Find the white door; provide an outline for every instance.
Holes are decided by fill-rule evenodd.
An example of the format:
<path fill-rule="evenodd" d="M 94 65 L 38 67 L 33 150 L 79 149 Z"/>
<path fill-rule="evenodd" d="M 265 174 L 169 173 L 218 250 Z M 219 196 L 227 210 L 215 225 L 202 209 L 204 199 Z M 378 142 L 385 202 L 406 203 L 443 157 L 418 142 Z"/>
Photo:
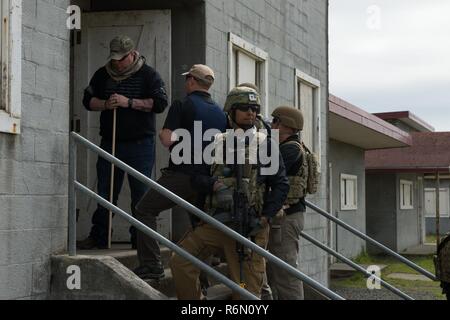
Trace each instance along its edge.
<path fill-rule="evenodd" d="M 147 59 L 147 63 L 158 71 L 165 83 L 168 94 L 170 98 L 171 70 L 171 15 L 169 10 L 162 11 L 131 11 L 87 13 L 82 16 L 82 32 L 76 34 L 74 53 L 74 82 L 73 95 L 74 109 L 73 120 L 80 120 L 80 134 L 99 146 L 100 140 L 99 134 L 100 112 L 87 112 L 82 105 L 83 92 L 95 72 L 107 63 L 110 40 L 116 36 L 122 34 L 128 35 L 135 41 L 137 49 Z M 96 189 L 96 167 L 97 155 L 79 148 L 78 157 L 78 180 L 92 189 Z M 91 225 L 91 217 L 96 207 L 96 203 L 81 196 L 77 204 L 80 214 L 78 225 L 78 239 L 84 238 L 88 235 Z M 117 216 L 113 223 L 114 232 L 112 241 L 129 241 L 128 224 Z M 156 178 L 159 177 L 160 169 L 168 165 L 168 152 L 162 147 L 156 135 L 157 146 L 156 151 Z M 127 179 L 125 179 L 118 205 L 127 212 L 131 213 L 130 204 L 130 193 Z M 161 215 L 159 223 L 160 232 L 167 237 L 171 238 L 171 221 L 170 212 Z M 162 128 L 167 112 L 157 116 L 157 133 Z"/>
<path fill-rule="evenodd" d="M 425 209 L 426 217 L 435 218 L 436 216 L 436 189 L 431 188 L 427 188 L 425 191 Z M 439 205 L 440 217 L 448 217 L 450 209 L 449 202 L 450 197 L 449 196 L 449 188 L 441 188 L 439 196 Z"/>

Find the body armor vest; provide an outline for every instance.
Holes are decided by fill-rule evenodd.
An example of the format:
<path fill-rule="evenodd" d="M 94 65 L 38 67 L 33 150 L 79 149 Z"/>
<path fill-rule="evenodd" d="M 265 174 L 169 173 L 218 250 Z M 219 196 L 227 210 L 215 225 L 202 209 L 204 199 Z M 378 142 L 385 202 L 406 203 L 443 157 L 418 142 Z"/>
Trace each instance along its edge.
<path fill-rule="evenodd" d="M 265 142 L 267 136 L 256 131 L 255 138 L 258 139 L 249 145 L 245 145 L 245 164 L 243 164 L 243 172 L 242 187 L 247 199 L 251 213 L 260 217 L 264 204 L 265 184 L 258 184 L 259 167 L 256 163 L 259 145 Z M 228 188 L 231 194 L 236 188 L 236 176 L 233 169 L 234 165 L 230 165 L 226 164 L 226 152 L 227 138 L 229 139 L 229 133 L 224 133 L 217 136 L 215 140 L 215 155 L 216 163 L 212 164 L 211 175 L 218 178 L 218 181 L 222 183 Z M 232 222 L 233 219 L 232 214 L 233 204 L 224 205 L 217 201 L 217 194 L 213 193 L 207 197 L 205 207 L 206 212 L 220 221 L 224 223 Z M 217 159 L 223 159 L 223 161 L 217 161 Z"/>

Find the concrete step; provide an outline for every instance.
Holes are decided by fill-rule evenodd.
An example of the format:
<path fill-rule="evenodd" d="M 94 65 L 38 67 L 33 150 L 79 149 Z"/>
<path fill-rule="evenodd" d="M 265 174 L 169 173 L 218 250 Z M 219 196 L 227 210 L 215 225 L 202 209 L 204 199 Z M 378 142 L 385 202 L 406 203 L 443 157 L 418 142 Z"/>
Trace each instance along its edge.
<path fill-rule="evenodd" d="M 399 254 L 406 256 L 424 256 L 435 255 L 437 250 L 437 247 L 435 243 L 428 243 L 424 244 L 412 247 L 406 249 L 402 252 Z"/>
<path fill-rule="evenodd" d="M 332 279 L 336 279 L 350 277 L 357 273 L 361 272 L 344 263 L 336 263 L 330 266 L 330 276 Z M 382 271 L 386 267 L 386 266 L 387 265 L 378 265 Z M 366 265 L 360 265 L 365 269 L 366 269 L 370 266 Z"/>
<path fill-rule="evenodd" d="M 131 249 L 129 244 L 114 244 L 110 250 L 79 250 L 77 254 L 85 256 L 105 256 L 114 258 L 130 270 L 136 269 L 139 265 L 137 257 L 137 251 Z M 175 290 L 175 286 L 170 268 L 169 268 L 168 263 L 172 253 L 170 249 L 166 247 L 161 247 L 161 257 L 163 265 L 165 269 L 165 278 L 158 280 L 150 280 L 144 281 L 150 286 L 172 299 L 176 296 Z M 210 283 L 211 295 L 208 290 L 208 300 L 216 300 L 212 297 L 222 298 L 220 297 L 228 297 L 226 293 L 227 290 L 222 290 L 220 286 L 220 282 L 211 277 L 207 277 Z M 215 267 L 215 269 L 224 275 L 228 274 L 226 263 L 222 263 Z"/>
<path fill-rule="evenodd" d="M 131 249 L 129 244 L 113 244 L 112 249 L 106 250 L 78 250 L 76 254 L 87 256 L 108 256 L 114 258 L 123 264 L 123 265 L 132 270 L 138 267 L 139 265 L 137 257 L 137 251 Z M 166 247 L 161 247 L 161 258 L 164 268 L 167 268 L 171 255 L 171 251 Z"/>
<path fill-rule="evenodd" d="M 52 300 L 166 300 L 169 298 L 160 292 L 149 286 L 132 272 L 115 259 L 108 256 L 87 256 L 79 255 L 74 257 L 64 256 L 52 256 L 51 261 L 51 269 L 50 298 Z M 82 284 L 80 288 L 76 290 L 72 290 L 68 287 L 67 280 L 67 273 L 68 267 L 78 266 L 81 273 Z"/>

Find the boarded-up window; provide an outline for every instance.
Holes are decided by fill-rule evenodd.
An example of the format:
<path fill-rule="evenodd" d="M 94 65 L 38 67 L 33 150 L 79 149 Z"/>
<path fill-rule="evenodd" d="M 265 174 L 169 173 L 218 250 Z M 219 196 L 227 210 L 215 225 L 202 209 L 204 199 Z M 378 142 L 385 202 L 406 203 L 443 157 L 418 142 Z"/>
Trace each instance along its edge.
<path fill-rule="evenodd" d="M 250 83 L 258 87 L 261 96 L 262 114 L 267 117 L 268 113 L 267 102 L 267 86 L 268 70 L 267 66 L 268 62 L 268 54 L 260 49 L 241 38 L 235 35 L 230 33 L 230 53 L 229 84 L 230 90 L 240 84 L 245 83 Z"/>
<path fill-rule="evenodd" d="M 295 75 L 295 106 L 302 111 L 304 118 L 304 128 L 301 134 L 302 140 L 309 149 L 316 154 L 319 160 L 321 160 L 321 100 L 320 102 L 321 94 L 321 85 L 320 81 L 297 69 Z"/>
<path fill-rule="evenodd" d="M 357 176 L 352 175 L 342 174 L 341 177 L 341 186 L 340 190 L 341 196 L 341 210 L 345 211 L 346 210 L 356 210 L 358 207 L 357 202 L 358 204 L 357 180 Z"/>
<path fill-rule="evenodd" d="M 6 60 L 7 55 L 4 54 L 4 51 L 6 51 L 8 47 L 8 44 L 3 34 L 6 30 L 5 31 L 4 23 L 0 23 L 0 42 L 1 46 L 0 55 L 0 66 L 1 64 L 0 73 L 0 83 L 1 93 L 0 110 L 6 110 L 5 91 L 6 91 L 4 87 L 3 86 L 3 68 L 4 62 L 8 62 Z M 0 16 L 2 21 L 4 21 L 8 18 L 4 14 L 8 12 L 9 8 L 9 1 L 1 1 L 0 8 Z"/>
<path fill-rule="evenodd" d="M 310 150 L 314 150 L 315 123 L 314 93 L 314 88 L 311 86 L 301 81 L 298 83 L 299 97 L 299 107 L 303 114 L 305 120 L 304 124 L 304 128 L 302 132 L 302 139 L 305 144 Z"/>
<path fill-rule="evenodd" d="M 436 188 L 426 188 L 425 191 L 425 209 L 426 217 L 430 217 L 432 218 L 436 217 Z M 441 188 L 439 196 L 439 205 L 440 217 L 450 217 L 449 210 L 449 188 Z"/>
<path fill-rule="evenodd" d="M 251 83 L 259 87 L 260 81 L 260 62 L 248 55 L 239 50 L 235 49 L 233 51 L 233 58 L 232 79 L 233 87 L 243 83 Z"/>
<path fill-rule="evenodd" d="M 400 209 L 405 210 L 414 209 L 413 202 L 413 181 L 401 180 L 400 183 Z"/>
<path fill-rule="evenodd" d="M 21 73 L 22 61 L 22 0 L 2 0 L 0 3 L 0 14 L 2 21 L 0 24 L 0 42 L 1 46 L 0 53 L 0 113 L 0 132 L 16 134 L 20 133 L 20 129 L 22 85 Z"/>

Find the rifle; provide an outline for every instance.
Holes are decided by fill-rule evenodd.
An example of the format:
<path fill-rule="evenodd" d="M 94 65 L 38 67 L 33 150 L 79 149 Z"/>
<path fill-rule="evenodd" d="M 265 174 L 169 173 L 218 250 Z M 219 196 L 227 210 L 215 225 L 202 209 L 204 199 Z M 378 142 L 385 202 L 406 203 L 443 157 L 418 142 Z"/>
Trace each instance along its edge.
<path fill-rule="evenodd" d="M 247 197 L 245 190 L 243 186 L 243 180 L 244 164 L 238 164 L 237 158 L 238 150 L 236 150 L 235 157 L 234 169 L 236 180 L 236 186 L 234 191 L 233 200 L 233 211 L 232 215 L 233 220 L 237 226 L 237 232 L 243 236 L 247 237 L 248 230 L 249 214 L 249 205 Z M 243 273 L 243 265 L 245 257 L 245 246 L 237 241 L 237 251 L 239 259 L 240 269 L 240 286 L 244 289 L 246 286 L 245 281 Z"/>

